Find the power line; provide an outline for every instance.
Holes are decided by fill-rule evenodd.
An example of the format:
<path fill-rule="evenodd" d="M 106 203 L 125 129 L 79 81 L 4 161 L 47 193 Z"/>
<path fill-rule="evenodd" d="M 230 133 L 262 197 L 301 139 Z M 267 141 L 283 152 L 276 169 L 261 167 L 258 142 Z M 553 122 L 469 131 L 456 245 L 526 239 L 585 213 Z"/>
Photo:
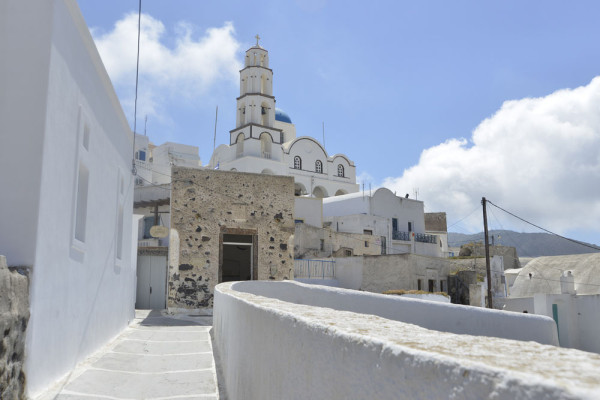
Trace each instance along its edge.
<path fill-rule="evenodd" d="M 475 212 L 479 210 L 479 206 L 478 206 L 466 216 L 460 219 L 449 226 L 446 228 L 448 229 L 469 217 Z"/>
<path fill-rule="evenodd" d="M 533 223 L 528 221 L 523 218 L 518 216 L 511 212 L 506 210 L 490 201 L 491 200 L 487 200 L 488 203 L 510 215 L 526 223 L 544 231 L 550 234 L 571 242 L 599 251 L 600 251 L 600 247 L 595 246 L 569 238 L 563 236 L 553 232 Z"/>

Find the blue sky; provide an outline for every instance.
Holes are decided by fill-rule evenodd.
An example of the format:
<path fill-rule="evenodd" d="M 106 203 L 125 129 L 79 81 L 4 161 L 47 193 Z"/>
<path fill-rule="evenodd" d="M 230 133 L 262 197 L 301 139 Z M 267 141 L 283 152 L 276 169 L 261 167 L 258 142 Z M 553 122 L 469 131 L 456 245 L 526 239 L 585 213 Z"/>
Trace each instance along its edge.
<path fill-rule="evenodd" d="M 239 92 L 238 71 L 245 50 L 252 45 L 258 32 L 262 46 L 269 50 L 277 106 L 290 114 L 299 135 L 309 135 L 321 140 L 324 121 L 327 152 L 347 154 L 356 163 L 358 175 L 374 187 L 383 184 L 401 193 L 419 194 L 428 211 L 447 211 L 449 225 L 471 214 L 483 196 L 544 227 L 583 240 L 600 243 L 600 228 L 589 219 L 600 220 L 600 126 L 600 82 L 592 81 L 600 72 L 600 54 L 598 50 L 600 3 L 593 1 L 438 1 L 416 2 L 392 1 L 249 1 L 143 0 L 145 39 L 142 44 L 138 133 L 143 130 L 144 114 L 148 115 L 148 134 L 155 144 L 172 141 L 199 146 L 202 163 L 207 163 L 212 152 L 215 106 L 220 106 L 216 145 L 226 142 L 235 122 L 235 99 Z M 99 47 L 128 118 L 133 121 L 134 49 L 137 0 L 77 1 Z M 481 231 L 481 213 L 476 212 L 450 229 L 462 232 Z M 499 216 L 491 227 L 528 230 L 513 220 Z"/>

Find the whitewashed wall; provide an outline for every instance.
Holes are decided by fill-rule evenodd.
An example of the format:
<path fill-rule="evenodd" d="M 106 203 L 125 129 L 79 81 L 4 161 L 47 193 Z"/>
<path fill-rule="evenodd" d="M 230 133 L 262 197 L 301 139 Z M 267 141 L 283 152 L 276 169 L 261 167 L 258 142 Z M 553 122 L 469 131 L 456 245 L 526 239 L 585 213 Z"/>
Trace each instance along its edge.
<path fill-rule="evenodd" d="M 322 228 L 323 224 L 322 199 L 307 197 L 295 197 L 294 216 L 295 219 L 302 219 L 304 223 L 315 227 Z"/>
<path fill-rule="evenodd" d="M 336 304 L 350 304 L 360 308 L 367 297 L 378 300 L 382 297 L 394 303 L 421 304 L 427 311 L 453 307 L 445 304 L 408 299 L 400 299 L 329 288 L 302 285 L 290 282 L 254 282 L 221 283 L 215 290 L 214 325 L 215 350 L 222 369 L 222 383 L 230 400 L 309 399 L 400 399 L 496 398 L 503 399 L 525 398 L 538 399 L 585 398 L 590 399 L 600 396 L 596 381 L 600 360 L 578 351 L 570 351 L 536 343 L 456 334 L 428 330 L 414 325 L 370 315 L 347 311 L 343 308 L 327 308 L 325 298 L 333 297 Z M 524 321 L 543 320 L 515 314 L 517 318 L 503 323 L 513 322 L 517 329 L 531 329 Z M 525 365 L 514 356 L 526 351 L 528 355 Z M 481 323 L 470 321 L 480 329 L 489 323 L 487 319 Z M 321 302 L 320 306 L 306 305 L 307 298 L 313 303 Z M 433 319 L 439 315 L 436 311 L 428 318 Z M 498 311 L 487 311 L 491 314 L 501 315 Z"/>
<path fill-rule="evenodd" d="M 414 324 L 427 329 L 462 334 L 497 337 L 516 340 L 533 341 L 544 344 L 558 345 L 556 326 L 551 318 L 538 315 L 519 314 L 452 304 L 447 304 L 373 293 L 363 292 L 340 288 L 316 287 L 295 282 L 258 282 L 240 282 L 235 287 L 236 291 L 246 292 L 294 303 L 317 307 L 325 307 L 364 314 L 370 314 L 393 320 Z"/>
<path fill-rule="evenodd" d="M 11 148 L 8 160 L 3 149 L 0 156 L 2 186 L 11 188 L 9 202 L 1 204 L 2 238 L 10 237 L 10 230 L 15 229 L 22 235 L 17 242 L 3 239 L 0 245 L 10 258 L 8 263 L 33 265 L 30 291 L 31 317 L 27 331 L 26 362 L 28 393 L 31 397 L 66 374 L 80 361 L 116 336 L 134 317 L 135 269 L 132 263 L 132 214 L 133 180 L 130 172 L 132 155 L 132 133 L 75 0 L 6 0 L 0 7 L 3 68 L 11 69 L 0 71 L 0 87 L 7 88 L 12 98 L 9 104 L 3 96 L 0 121 L 2 134 L 0 149 Z M 87 203 L 83 241 L 74 239 L 78 176 L 82 164 L 89 171 Z M 90 139 L 83 139 L 86 125 Z M 6 37 L 16 41 L 6 45 Z"/>

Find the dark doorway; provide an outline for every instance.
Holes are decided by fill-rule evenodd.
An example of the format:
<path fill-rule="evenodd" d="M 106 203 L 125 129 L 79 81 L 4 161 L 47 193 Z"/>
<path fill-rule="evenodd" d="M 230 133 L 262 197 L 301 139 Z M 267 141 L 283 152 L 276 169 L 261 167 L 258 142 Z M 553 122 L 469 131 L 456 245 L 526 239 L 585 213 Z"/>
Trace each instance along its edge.
<path fill-rule="evenodd" d="M 428 291 L 430 292 L 434 292 L 435 290 L 435 281 L 431 279 L 429 280 L 428 281 Z"/>
<path fill-rule="evenodd" d="M 224 234 L 223 237 L 221 255 L 222 253 L 221 282 L 234 281 L 240 281 L 256 279 L 254 275 L 254 256 L 253 235 L 233 234 Z"/>

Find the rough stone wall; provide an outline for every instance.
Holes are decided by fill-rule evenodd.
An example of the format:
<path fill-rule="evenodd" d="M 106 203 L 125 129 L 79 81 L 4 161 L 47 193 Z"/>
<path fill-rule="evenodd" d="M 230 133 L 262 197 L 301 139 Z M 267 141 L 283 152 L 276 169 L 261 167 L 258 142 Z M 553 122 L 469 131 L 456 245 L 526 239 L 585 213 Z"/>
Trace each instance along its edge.
<path fill-rule="evenodd" d="M 490 246 L 490 258 L 496 255 L 503 257 L 505 269 L 521 268 L 517 252 L 515 247 L 495 245 L 496 246 Z M 460 255 L 475 257 L 485 257 L 485 245 L 482 243 L 475 243 L 461 246 Z"/>
<path fill-rule="evenodd" d="M 274 280 L 293 279 L 294 181 L 292 177 L 173 167 L 172 172 L 171 223 L 168 281 L 168 308 L 212 308 L 215 285 L 219 283 L 219 266 L 222 261 L 221 249 L 223 234 L 255 234 L 254 251 L 254 271 L 259 280 Z"/>
<path fill-rule="evenodd" d="M 424 213 L 425 223 L 425 232 L 447 232 L 446 212 L 438 212 L 436 213 Z"/>
<path fill-rule="evenodd" d="M 417 279 L 421 278 L 425 281 L 422 283 L 426 286 L 430 271 L 436 272 L 436 288 L 439 288 L 438 284 L 440 280 L 446 280 L 454 265 L 452 261 L 444 258 L 424 257 L 412 254 L 394 254 L 392 255 L 386 255 L 355 257 L 350 257 L 349 263 L 343 258 L 336 258 L 336 273 L 344 273 L 339 270 L 347 265 L 351 266 L 357 259 L 362 259 L 362 276 L 360 286 L 361 290 L 377 293 L 381 293 L 387 290 L 414 290 L 418 289 Z"/>
<path fill-rule="evenodd" d="M 0 399 L 7 400 L 24 398 L 25 378 L 23 367 L 24 360 L 25 334 L 29 319 L 29 278 L 26 270 L 19 268 L 8 268 L 5 256 L 0 256 L 0 331 L 4 335 L 0 341 Z"/>

